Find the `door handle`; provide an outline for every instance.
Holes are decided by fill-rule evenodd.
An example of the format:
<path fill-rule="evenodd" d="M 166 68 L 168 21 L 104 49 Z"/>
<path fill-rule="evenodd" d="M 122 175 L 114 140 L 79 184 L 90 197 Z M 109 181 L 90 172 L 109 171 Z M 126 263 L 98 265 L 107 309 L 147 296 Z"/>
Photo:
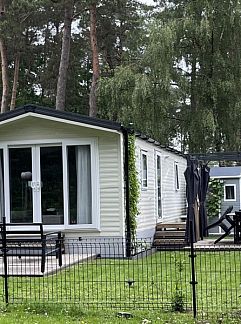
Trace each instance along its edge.
<path fill-rule="evenodd" d="M 40 190 L 40 188 L 41 186 L 39 181 L 31 181 L 31 188 L 32 188 L 34 192 L 39 192 Z"/>

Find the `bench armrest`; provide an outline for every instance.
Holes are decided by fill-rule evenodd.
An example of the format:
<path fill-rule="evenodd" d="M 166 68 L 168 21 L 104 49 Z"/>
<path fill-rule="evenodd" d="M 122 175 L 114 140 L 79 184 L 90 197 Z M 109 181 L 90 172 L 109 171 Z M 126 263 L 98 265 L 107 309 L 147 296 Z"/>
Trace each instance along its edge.
<path fill-rule="evenodd" d="M 50 232 L 44 233 L 45 236 L 50 235 L 56 235 L 57 234 L 58 235 L 62 233 L 59 231 L 55 231 L 57 232 Z"/>

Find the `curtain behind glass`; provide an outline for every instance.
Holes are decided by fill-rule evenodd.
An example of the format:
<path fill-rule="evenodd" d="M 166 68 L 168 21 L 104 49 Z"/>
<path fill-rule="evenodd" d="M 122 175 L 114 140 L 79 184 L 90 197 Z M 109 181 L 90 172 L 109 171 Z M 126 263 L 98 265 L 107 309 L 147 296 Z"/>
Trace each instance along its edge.
<path fill-rule="evenodd" d="M 81 146 L 76 146 L 76 156 L 77 190 L 77 224 L 92 224 L 91 208 L 92 210 L 92 201 L 91 178 L 91 162 L 90 145 L 85 145 Z"/>

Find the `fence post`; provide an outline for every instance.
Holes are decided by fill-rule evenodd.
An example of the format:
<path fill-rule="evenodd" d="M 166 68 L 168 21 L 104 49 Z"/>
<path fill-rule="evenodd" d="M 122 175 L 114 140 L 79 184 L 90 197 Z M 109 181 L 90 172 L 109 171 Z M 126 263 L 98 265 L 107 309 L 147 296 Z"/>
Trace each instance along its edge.
<path fill-rule="evenodd" d="M 2 221 L 2 250 L 3 254 L 4 272 L 4 282 L 5 298 L 5 302 L 7 305 L 9 301 L 8 288 L 8 272 L 7 255 L 7 248 L 6 231 L 6 218 L 7 217 L 3 216 Z"/>
<path fill-rule="evenodd" d="M 190 253 L 189 257 L 191 258 L 191 280 L 190 284 L 192 285 L 192 292 L 193 310 L 193 314 L 194 318 L 196 318 L 197 312 L 196 293 L 196 287 L 197 283 L 195 273 L 195 259 L 196 255 L 194 249 L 194 240 L 193 225 L 193 221 L 190 221 L 190 228 L 189 226 L 190 234 Z"/>

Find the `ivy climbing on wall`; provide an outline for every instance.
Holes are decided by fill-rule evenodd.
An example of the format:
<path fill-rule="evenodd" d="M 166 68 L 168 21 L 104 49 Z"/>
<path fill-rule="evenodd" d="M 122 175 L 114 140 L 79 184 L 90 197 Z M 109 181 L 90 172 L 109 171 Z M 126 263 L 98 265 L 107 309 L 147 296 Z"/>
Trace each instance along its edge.
<path fill-rule="evenodd" d="M 138 178 L 138 174 L 136 168 L 135 144 L 135 135 L 131 134 L 129 134 L 128 139 L 128 145 L 129 159 L 128 163 L 129 173 L 129 180 L 130 208 L 130 225 L 131 237 L 134 241 L 136 236 L 137 220 L 136 220 L 138 213 L 139 215 L 138 204 L 140 191 L 140 187 Z"/>
<path fill-rule="evenodd" d="M 209 189 L 207 203 L 207 214 L 209 219 L 219 216 L 219 213 L 221 208 L 221 204 L 224 194 L 224 187 L 223 182 L 219 179 L 211 179 L 209 183 Z"/>

